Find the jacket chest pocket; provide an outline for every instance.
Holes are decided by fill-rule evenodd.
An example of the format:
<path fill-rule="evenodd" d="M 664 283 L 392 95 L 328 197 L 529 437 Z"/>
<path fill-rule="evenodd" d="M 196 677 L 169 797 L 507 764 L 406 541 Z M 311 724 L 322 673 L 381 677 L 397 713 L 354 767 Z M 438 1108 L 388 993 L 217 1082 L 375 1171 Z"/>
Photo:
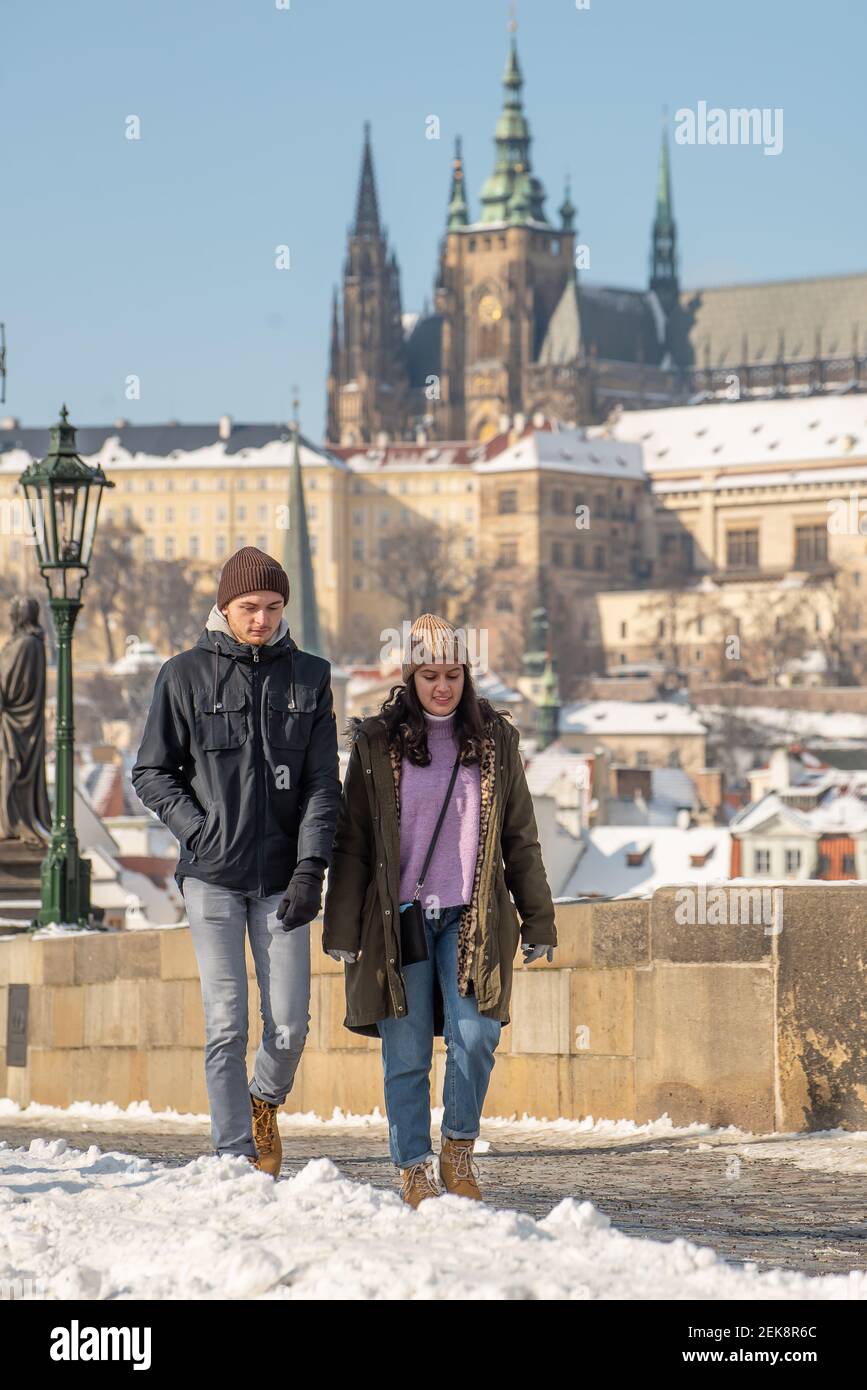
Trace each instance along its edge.
<path fill-rule="evenodd" d="M 266 735 L 270 746 L 278 748 L 303 749 L 309 742 L 316 705 L 316 690 L 311 687 L 295 686 L 295 703 L 289 693 L 275 690 L 267 690 Z"/>
<path fill-rule="evenodd" d="M 217 751 L 241 747 L 247 738 L 246 699 L 243 694 L 225 694 L 215 709 L 212 698 L 203 696 L 196 700 L 195 713 L 197 741 L 204 751 Z"/>

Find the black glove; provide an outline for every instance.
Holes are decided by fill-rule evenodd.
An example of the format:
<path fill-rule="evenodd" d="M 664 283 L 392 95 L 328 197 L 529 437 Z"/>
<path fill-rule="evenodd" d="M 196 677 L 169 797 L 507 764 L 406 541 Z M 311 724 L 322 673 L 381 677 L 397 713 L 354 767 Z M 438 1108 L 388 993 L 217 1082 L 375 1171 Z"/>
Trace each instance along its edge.
<path fill-rule="evenodd" d="M 282 922 L 284 932 L 312 922 L 320 912 L 325 865 L 322 859 L 310 858 L 298 862 L 286 891 L 278 906 L 276 915 Z"/>

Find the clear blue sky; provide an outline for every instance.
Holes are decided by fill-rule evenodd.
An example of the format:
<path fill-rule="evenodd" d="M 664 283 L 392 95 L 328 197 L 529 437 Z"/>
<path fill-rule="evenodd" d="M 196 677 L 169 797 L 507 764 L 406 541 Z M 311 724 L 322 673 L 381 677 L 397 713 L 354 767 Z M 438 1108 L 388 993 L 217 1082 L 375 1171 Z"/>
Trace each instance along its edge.
<path fill-rule="evenodd" d="M 10 377 L 5 411 L 33 425 L 50 423 L 64 398 L 76 423 L 101 423 L 120 415 L 139 421 L 289 418 L 292 383 L 300 386 L 304 432 L 322 437 L 331 288 L 341 274 L 347 226 L 354 208 L 363 120 L 371 119 L 380 205 L 401 265 L 404 309 L 419 308 L 431 291 L 447 202 L 453 137 L 462 134 L 472 212 L 491 167 L 506 43 L 506 0 L 292 0 L 287 10 L 265 0 L 5 0 L 0 68 L 3 150 L 0 202 L 0 316 L 7 324 Z M 570 169 L 581 238 L 591 246 L 591 281 L 632 286 L 645 285 L 661 108 L 709 105 L 784 108 L 784 150 L 777 158 L 748 147 L 671 146 L 682 283 L 690 285 L 866 270 L 864 68 L 867 32 L 864 0 L 653 0 L 594 0 L 581 12 L 571 0 L 518 3 L 518 38 L 536 172 L 544 181 L 553 218 Z M 141 400 L 123 399 L 127 374 L 142 378 Z M 291 270 L 274 268 L 275 246 L 290 246 Z M 442 140 L 425 139 L 425 118 L 440 117 Z M 141 119 L 141 140 L 124 138 L 129 115 Z"/>

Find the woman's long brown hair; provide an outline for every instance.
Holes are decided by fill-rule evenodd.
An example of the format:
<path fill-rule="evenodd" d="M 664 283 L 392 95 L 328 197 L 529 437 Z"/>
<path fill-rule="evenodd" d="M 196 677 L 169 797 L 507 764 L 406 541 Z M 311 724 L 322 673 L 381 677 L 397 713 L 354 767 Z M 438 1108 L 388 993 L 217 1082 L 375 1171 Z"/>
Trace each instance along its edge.
<path fill-rule="evenodd" d="M 412 675 L 407 683 L 392 686 L 386 701 L 382 704 L 378 716 L 385 726 L 389 745 L 398 747 L 400 755 L 416 765 L 427 766 L 431 760 L 427 740 L 427 725 L 415 686 L 415 681 Z M 478 695 L 469 668 L 464 664 L 464 683 L 461 698 L 455 710 L 455 736 L 463 764 L 479 762 L 487 727 L 501 715 L 511 716 L 509 711 L 497 711 L 487 699 Z"/>

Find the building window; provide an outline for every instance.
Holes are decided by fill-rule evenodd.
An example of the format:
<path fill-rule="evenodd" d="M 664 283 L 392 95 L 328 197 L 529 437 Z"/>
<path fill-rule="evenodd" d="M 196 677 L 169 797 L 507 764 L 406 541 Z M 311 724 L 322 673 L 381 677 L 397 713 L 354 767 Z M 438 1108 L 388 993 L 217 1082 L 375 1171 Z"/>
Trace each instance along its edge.
<path fill-rule="evenodd" d="M 731 569 L 746 568 L 757 568 L 759 563 L 759 534 L 757 529 L 732 530 L 728 532 L 726 538 L 726 546 L 727 568 Z"/>
<path fill-rule="evenodd" d="M 151 560 L 155 559 L 155 545 L 153 537 L 147 536 L 144 540 L 143 552 L 145 560 Z"/>
<path fill-rule="evenodd" d="M 164 539 L 164 557 L 167 559 L 173 559 L 175 554 L 175 541 L 173 536 L 166 536 Z"/>
<path fill-rule="evenodd" d="M 217 558 L 222 558 L 226 553 L 227 547 L 225 535 L 217 535 L 215 545 Z"/>
<path fill-rule="evenodd" d="M 511 595 L 507 592 L 501 592 L 497 595 L 496 602 L 496 607 L 498 611 L 512 612 L 512 600 Z"/>
<path fill-rule="evenodd" d="M 174 507 L 168 505 L 165 509 L 165 521 L 168 523 L 174 523 L 175 517 Z"/>
<path fill-rule="evenodd" d="M 268 481 L 267 477 L 259 477 L 258 484 L 259 490 L 268 490 Z"/>
<path fill-rule="evenodd" d="M 561 542 L 556 541 L 552 543 L 552 563 L 556 565 L 562 565 L 563 561 L 563 546 Z"/>
<path fill-rule="evenodd" d="M 146 523 L 153 523 L 155 519 L 155 508 L 149 506 L 144 509 L 144 518 Z"/>
<path fill-rule="evenodd" d="M 597 494 L 595 498 L 595 507 L 597 518 L 605 518 L 607 514 L 607 499 L 605 494 Z"/>
<path fill-rule="evenodd" d="M 620 634 L 621 640 L 625 640 L 627 637 L 627 623 L 623 620 L 620 625 Z"/>
<path fill-rule="evenodd" d="M 359 574 L 354 574 L 352 581 L 352 586 L 354 590 L 360 590 L 363 586 L 363 576 Z"/>
<path fill-rule="evenodd" d="M 500 514 L 516 513 L 518 509 L 517 506 L 517 491 L 513 489 L 500 491 L 498 498 L 498 509 Z"/>
<path fill-rule="evenodd" d="M 261 523 L 268 522 L 268 509 L 267 505 L 261 505 L 257 507 L 257 520 Z"/>
<path fill-rule="evenodd" d="M 189 508 L 188 520 L 197 524 L 200 520 L 200 508 L 196 505 L 194 505 Z"/>
<path fill-rule="evenodd" d="M 359 538 L 354 538 L 352 541 L 352 558 L 358 561 L 362 561 L 364 557 L 363 552 L 363 541 Z"/>
<path fill-rule="evenodd" d="M 585 565 L 585 557 L 583 544 L 579 542 L 574 542 L 572 550 L 572 564 L 574 568 L 583 569 Z"/>
<path fill-rule="evenodd" d="M 844 875 L 855 877 L 855 855 L 847 853 L 842 856 L 842 871 Z"/>
<path fill-rule="evenodd" d="M 562 513 L 564 509 L 564 493 L 562 489 L 554 489 L 551 493 L 550 499 L 551 503 L 551 510 L 558 515 Z"/>
<path fill-rule="evenodd" d="M 828 559 L 828 530 L 826 525 L 796 526 L 795 533 L 795 568 L 804 569 L 826 563 Z"/>
<path fill-rule="evenodd" d="M 200 554 L 200 546 L 199 537 L 196 535 L 190 535 L 188 543 L 188 553 L 191 558 L 198 558 Z"/>
<path fill-rule="evenodd" d="M 605 569 L 605 551 L 603 546 L 594 546 L 594 569 L 597 571 L 601 571 Z"/>
<path fill-rule="evenodd" d="M 766 874 L 770 873 L 770 849 L 755 849 L 753 857 L 753 872 L 756 874 Z"/>
<path fill-rule="evenodd" d="M 236 510 L 236 516 L 237 520 L 242 521 L 246 521 L 246 507 L 243 505 L 239 505 Z"/>
<path fill-rule="evenodd" d="M 191 478 L 189 485 L 191 491 L 199 491 L 199 478 Z"/>
<path fill-rule="evenodd" d="M 514 566 L 518 561 L 518 546 L 516 541 L 501 541 L 498 552 L 498 564 L 505 566 Z"/>
<path fill-rule="evenodd" d="M 174 482 L 172 478 L 167 478 L 165 481 L 165 489 L 168 493 L 174 491 Z"/>
<path fill-rule="evenodd" d="M 236 482 L 236 490 L 246 490 L 246 479 L 242 477 L 239 477 Z"/>
<path fill-rule="evenodd" d="M 800 849 L 795 849 L 787 848 L 785 851 L 785 870 L 787 875 L 796 874 L 801 867 L 802 857 L 802 853 Z"/>
<path fill-rule="evenodd" d="M 267 551 L 268 543 L 268 536 L 260 533 L 257 537 L 256 544 L 259 549 L 263 551 Z"/>
<path fill-rule="evenodd" d="M 635 755 L 637 767 L 645 767 L 649 766 L 649 760 L 647 750 L 637 750 Z"/>
<path fill-rule="evenodd" d="M 227 510 L 224 504 L 217 506 L 215 515 L 218 522 L 225 522 L 227 518 Z"/>
<path fill-rule="evenodd" d="M 309 539 L 310 553 L 311 557 L 316 555 L 318 550 L 318 537 L 314 534 L 310 534 Z"/>

